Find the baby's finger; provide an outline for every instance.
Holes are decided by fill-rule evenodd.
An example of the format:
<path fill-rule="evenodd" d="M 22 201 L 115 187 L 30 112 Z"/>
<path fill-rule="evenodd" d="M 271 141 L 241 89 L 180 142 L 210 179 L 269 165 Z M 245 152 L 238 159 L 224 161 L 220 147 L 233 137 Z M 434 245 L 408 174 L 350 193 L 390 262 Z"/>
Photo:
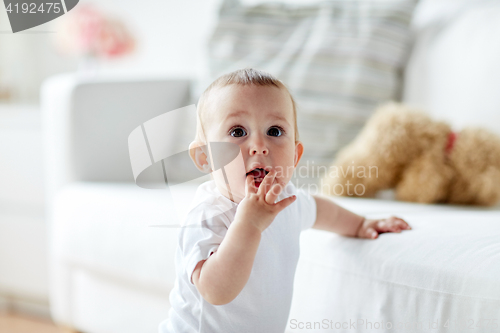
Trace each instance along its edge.
<path fill-rule="evenodd" d="M 251 175 L 247 175 L 246 179 L 245 188 L 245 194 L 247 195 L 250 193 L 255 193 L 257 192 L 257 188 L 255 185 L 254 177 Z"/>
<path fill-rule="evenodd" d="M 277 206 L 278 211 L 280 211 L 287 207 L 288 206 L 296 200 L 296 195 L 292 195 L 292 196 L 286 198 L 282 200 L 275 204 L 276 208 Z"/>
<path fill-rule="evenodd" d="M 270 189 L 267 193 L 265 197 L 265 201 L 269 204 L 274 204 L 280 193 L 282 192 L 283 188 L 280 183 L 275 183 L 277 184 L 272 185 Z"/>
<path fill-rule="evenodd" d="M 264 194 L 265 195 L 268 191 L 274 180 L 276 173 L 274 170 L 271 170 L 264 178 L 259 187 L 257 193 L 260 195 Z"/>
<path fill-rule="evenodd" d="M 407 223 L 402 219 L 395 216 L 391 216 L 388 220 L 389 221 L 395 225 L 402 230 L 407 229 Z"/>
<path fill-rule="evenodd" d="M 402 219 L 398 218 L 397 221 L 397 223 L 401 228 L 402 229 L 410 230 L 411 228 L 407 222 Z"/>
<path fill-rule="evenodd" d="M 388 220 L 394 221 L 399 223 L 400 222 L 405 223 L 403 224 L 407 224 L 406 221 L 403 221 L 405 220 L 401 218 L 393 215 L 389 217 Z"/>
<path fill-rule="evenodd" d="M 374 239 L 378 237 L 378 235 L 377 231 L 373 228 L 371 227 L 369 227 L 362 231 L 360 237 L 368 238 L 370 239 Z"/>
<path fill-rule="evenodd" d="M 411 229 L 407 222 L 400 218 L 395 216 L 392 216 L 386 220 L 393 223 L 398 226 L 401 230 L 407 230 Z"/>
<path fill-rule="evenodd" d="M 401 228 L 398 226 L 394 220 L 389 219 L 387 220 L 381 220 L 377 222 L 374 226 L 375 230 L 379 232 L 401 232 Z"/>

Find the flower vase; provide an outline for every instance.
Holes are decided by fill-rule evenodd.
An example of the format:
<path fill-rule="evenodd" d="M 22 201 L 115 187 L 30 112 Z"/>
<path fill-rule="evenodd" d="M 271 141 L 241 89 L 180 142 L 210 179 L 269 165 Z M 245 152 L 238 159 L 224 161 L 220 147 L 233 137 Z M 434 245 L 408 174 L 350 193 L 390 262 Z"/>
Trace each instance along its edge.
<path fill-rule="evenodd" d="M 86 55 L 82 57 L 81 58 L 78 65 L 78 75 L 82 77 L 92 77 L 96 76 L 98 72 L 99 62 L 98 58 L 96 56 L 92 55 Z"/>

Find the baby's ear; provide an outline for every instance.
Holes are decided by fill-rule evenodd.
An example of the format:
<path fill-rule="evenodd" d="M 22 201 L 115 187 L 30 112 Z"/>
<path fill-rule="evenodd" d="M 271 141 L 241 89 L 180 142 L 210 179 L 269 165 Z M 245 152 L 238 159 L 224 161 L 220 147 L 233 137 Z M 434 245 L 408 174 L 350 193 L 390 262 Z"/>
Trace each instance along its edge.
<path fill-rule="evenodd" d="M 189 146 L 189 154 L 196 167 L 202 172 L 209 173 L 211 170 L 208 160 L 208 149 L 207 145 L 201 142 L 197 141 L 193 141 Z"/>
<path fill-rule="evenodd" d="M 297 141 L 295 145 L 295 154 L 294 163 L 294 167 L 296 167 L 300 160 L 302 156 L 304 149 L 303 144 L 299 141 Z"/>

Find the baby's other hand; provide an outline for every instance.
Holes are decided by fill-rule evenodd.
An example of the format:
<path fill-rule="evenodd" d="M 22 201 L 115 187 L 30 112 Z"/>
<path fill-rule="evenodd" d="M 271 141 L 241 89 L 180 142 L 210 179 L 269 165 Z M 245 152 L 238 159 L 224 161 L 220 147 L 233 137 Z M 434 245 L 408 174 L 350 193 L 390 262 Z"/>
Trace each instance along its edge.
<path fill-rule="evenodd" d="M 395 232 L 399 233 L 403 230 L 411 230 L 411 228 L 406 221 L 400 218 L 393 216 L 386 219 L 365 219 L 362 223 L 357 232 L 357 237 L 361 238 L 376 239 L 380 233 L 391 232 Z"/>

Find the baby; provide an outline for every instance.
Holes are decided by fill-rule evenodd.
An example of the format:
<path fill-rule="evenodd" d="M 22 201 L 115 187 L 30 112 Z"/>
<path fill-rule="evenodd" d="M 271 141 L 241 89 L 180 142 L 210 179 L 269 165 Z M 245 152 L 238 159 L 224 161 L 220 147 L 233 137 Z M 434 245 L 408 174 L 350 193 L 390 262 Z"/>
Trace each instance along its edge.
<path fill-rule="evenodd" d="M 160 324 L 159 333 L 173 333 L 208 332 L 213 333 L 248 332 L 284 333 L 292 299 L 294 275 L 299 255 L 299 237 L 301 231 L 311 227 L 347 236 L 374 239 L 382 232 L 400 232 L 411 227 L 404 221 L 396 217 L 380 220 L 370 220 L 344 209 L 325 197 L 311 195 L 294 187 L 290 181 L 294 170 L 301 158 L 304 148 L 298 137 L 295 101 L 283 83 L 269 74 L 255 69 L 243 69 L 222 76 L 212 83 L 201 96 L 198 105 L 198 119 L 196 140 L 190 144 L 190 156 L 199 170 L 212 171 L 213 180 L 204 183 L 198 188 L 191 211 L 179 233 L 179 243 L 176 252 L 177 280 L 170 296 L 171 308 L 168 319 Z M 214 170 L 209 142 L 224 142 L 236 144 L 240 149 L 238 157 L 222 169 Z"/>

